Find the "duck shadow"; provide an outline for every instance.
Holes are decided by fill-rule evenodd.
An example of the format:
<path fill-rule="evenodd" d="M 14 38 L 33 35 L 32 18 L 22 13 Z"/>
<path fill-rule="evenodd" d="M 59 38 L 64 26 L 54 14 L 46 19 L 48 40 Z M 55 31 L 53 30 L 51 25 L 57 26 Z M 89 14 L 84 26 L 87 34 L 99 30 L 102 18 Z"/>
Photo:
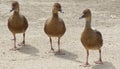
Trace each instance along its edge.
<path fill-rule="evenodd" d="M 62 49 L 61 52 L 65 53 L 65 55 L 56 55 L 55 53 L 55 57 L 56 57 L 68 60 L 80 63 L 81 62 L 77 60 L 75 60 L 79 57 L 75 54 Z"/>
<path fill-rule="evenodd" d="M 96 65 L 91 68 L 93 69 L 116 69 L 114 65 L 112 63 L 108 62 L 104 62 L 103 64 Z"/>
<path fill-rule="evenodd" d="M 39 56 L 36 54 L 40 52 L 39 51 L 37 48 L 33 47 L 30 45 L 26 44 L 25 46 L 20 47 L 18 51 L 22 53 L 31 55 L 32 56 Z"/>

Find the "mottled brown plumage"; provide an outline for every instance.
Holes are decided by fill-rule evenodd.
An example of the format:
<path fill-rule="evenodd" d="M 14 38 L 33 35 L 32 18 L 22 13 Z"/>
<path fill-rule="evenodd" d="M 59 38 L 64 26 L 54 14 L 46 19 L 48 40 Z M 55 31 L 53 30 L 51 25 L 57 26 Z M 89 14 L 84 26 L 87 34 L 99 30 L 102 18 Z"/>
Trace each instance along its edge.
<path fill-rule="evenodd" d="M 24 17 L 26 16 L 21 15 L 19 12 L 19 3 L 17 1 L 13 1 L 12 4 L 12 10 L 10 11 L 15 11 L 12 13 L 14 14 L 10 16 L 8 20 L 8 27 L 9 29 L 12 33 L 14 37 L 14 48 L 11 50 L 16 50 L 17 46 L 16 48 L 16 36 L 14 36 L 18 33 L 23 33 L 23 42 L 20 44 L 25 45 L 25 32 L 28 26 L 28 22 L 26 18 Z"/>
<path fill-rule="evenodd" d="M 86 20 L 85 28 L 84 29 L 81 36 L 81 41 L 87 52 L 87 58 L 85 66 L 89 66 L 88 59 L 89 54 L 89 50 L 99 50 L 100 56 L 99 61 L 95 62 L 98 63 L 102 63 L 101 54 L 101 48 L 103 44 L 103 41 L 102 36 L 100 32 L 91 28 L 91 11 L 88 9 L 87 9 L 83 11 L 83 16 L 80 18 L 85 18 Z"/>
<path fill-rule="evenodd" d="M 50 39 L 51 49 L 52 52 L 54 52 L 54 50 L 52 46 L 52 41 L 51 37 L 58 37 L 58 52 L 60 55 L 60 39 L 64 34 L 66 30 L 66 28 L 64 22 L 58 15 L 58 11 L 62 12 L 61 5 L 59 3 L 55 3 L 53 7 L 52 13 L 52 17 L 48 18 L 46 21 L 44 28 L 45 33 L 47 34 Z"/>

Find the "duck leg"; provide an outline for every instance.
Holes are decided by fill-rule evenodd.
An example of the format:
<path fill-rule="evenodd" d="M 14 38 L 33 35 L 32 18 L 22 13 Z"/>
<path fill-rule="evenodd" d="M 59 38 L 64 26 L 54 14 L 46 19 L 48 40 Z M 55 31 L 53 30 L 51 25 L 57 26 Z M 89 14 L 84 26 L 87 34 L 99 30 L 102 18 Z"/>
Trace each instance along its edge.
<path fill-rule="evenodd" d="M 101 57 L 101 49 L 99 49 L 99 60 L 94 62 L 97 64 L 102 64 L 103 63 Z"/>
<path fill-rule="evenodd" d="M 60 54 L 60 37 L 58 37 L 58 51 Z"/>
<path fill-rule="evenodd" d="M 23 33 L 23 41 L 19 44 L 17 45 L 21 46 L 25 46 L 25 33 Z"/>
<path fill-rule="evenodd" d="M 25 33 L 23 33 L 23 43 L 22 41 L 24 47 L 25 45 Z"/>
<path fill-rule="evenodd" d="M 88 62 L 89 54 L 89 50 L 86 50 L 87 53 L 86 62 L 84 66 L 85 67 L 89 67 L 90 66 Z"/>
<path fill-rule="evenodd" d="M 65 55 L 65 53 L 62 53 L 60 49 L 60 37 L 58 37 L 58 52 L 57 50 L 56 54 L 61 55 Z"/>
<path fill-rule="evenodd" d="M 16 38 L 15 33 L 13 34 L 14 38 L 14 48 L 13 48 L 9 50 L 16 51 L 17 50 L 16 43 Z"/>
<path fill-rule="evenodd" d="M 52 46 L 52 41 L 51 37 L 49 37 L 50 41 L 51 49 L 49 52 L 50 53 L 54 53 L 54 50 Z"/>
<path fill-rule="evenodd" d="M 87 54 L 86 59 L 86 63 L 83 65 L 79 65 L 85 67 L 89 67 L 91 65 L 88 63 L 89 51 L 90 50 L 86 49 Z"/>

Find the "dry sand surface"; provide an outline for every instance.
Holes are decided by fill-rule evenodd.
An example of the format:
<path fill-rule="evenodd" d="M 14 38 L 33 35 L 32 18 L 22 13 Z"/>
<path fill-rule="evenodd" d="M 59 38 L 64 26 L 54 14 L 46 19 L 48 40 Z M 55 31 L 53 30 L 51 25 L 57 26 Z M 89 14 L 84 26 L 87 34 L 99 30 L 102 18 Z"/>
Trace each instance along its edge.
<path fill-rule="evenodd" d="M 13 47 L 13 36 L 9 30 L 8 31 L 7 22 L 8 18 L 12 13 L 9 12 L 11 8 L 11 1 L 13 0 L 0 0 L 0 51 L 0 69 L 120 69 L 120 41 L 120 13 L 120 0 L 18 0 L 20 4 L 21 14 L 25 15 L 27 18 L 29 23 L 29 27 L 26 32 L 26 46 L 24 47 L 19 47 L 20 49 L 21 50 L 13 51 L 8 50 Z M 82 11 L 87 8 L 91 9 L 92 13 L 92 26 L 102 32 L 104 43 L 102 49 L 102 56 L 104 64 L 98 65 L 97 65 L 93 62 L 98 59 L 98 51 L 90 51 L 89 64 L 90 62 L 91 66 L 86 68 L 79 66 L 80 65 L 84 64 L 86 59 L 86 52 L 80 41 L 80 36 L 85 24 L 85 20 L 83 19 L 80 20 L 79 18 L 82 13 Z M 64 21 L 67 29 L 65 34 L 61 39 L 61 48 L 65 55 L 55 55 L 50 53 L 46 53 L 49 51 L 50 47 L 49 39 L 47 35 L 44 32 L 43 27 L 44 29 L 44 24 L 46 19 L 51 16 L 51 11 L 52 7 L 55 2 L 57 2 L 61 3 L 63 11 L 65 12 L 64 14 L 60 13 L 59 14 L 59 15 Z M 57 46 L 57 38 L 53 38 L 53 45 L 56 51 L 58 49 Z M 17 43 L 20 43 L 22 40 L 22 34 L 18 34 L 17 37 Z"/>

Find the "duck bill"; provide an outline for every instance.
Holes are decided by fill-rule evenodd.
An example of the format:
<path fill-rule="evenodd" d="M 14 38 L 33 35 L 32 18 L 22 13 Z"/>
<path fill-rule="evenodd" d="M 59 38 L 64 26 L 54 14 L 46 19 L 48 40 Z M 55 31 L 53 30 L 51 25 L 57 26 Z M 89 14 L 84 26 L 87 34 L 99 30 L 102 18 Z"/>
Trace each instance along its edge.
<path fill-rule="evenodd" d="M 60 11 L 59 9 L 60 13 L 64 13 L 61 9 Z"/>
<path fill-rule="evenodd" d="M 83 14 L 81 17 L 78 18 L 81 19 L 85 17 Z"/>
<path fill-rule="evenodd" d="M 11 12 L 15 9 L 12 7 L 13 8 L 9 11 Z"/>
<path fill-rule="evenodd" d="M 9 11 L 12 12 L 14 10 L 12 9 Z"/>

